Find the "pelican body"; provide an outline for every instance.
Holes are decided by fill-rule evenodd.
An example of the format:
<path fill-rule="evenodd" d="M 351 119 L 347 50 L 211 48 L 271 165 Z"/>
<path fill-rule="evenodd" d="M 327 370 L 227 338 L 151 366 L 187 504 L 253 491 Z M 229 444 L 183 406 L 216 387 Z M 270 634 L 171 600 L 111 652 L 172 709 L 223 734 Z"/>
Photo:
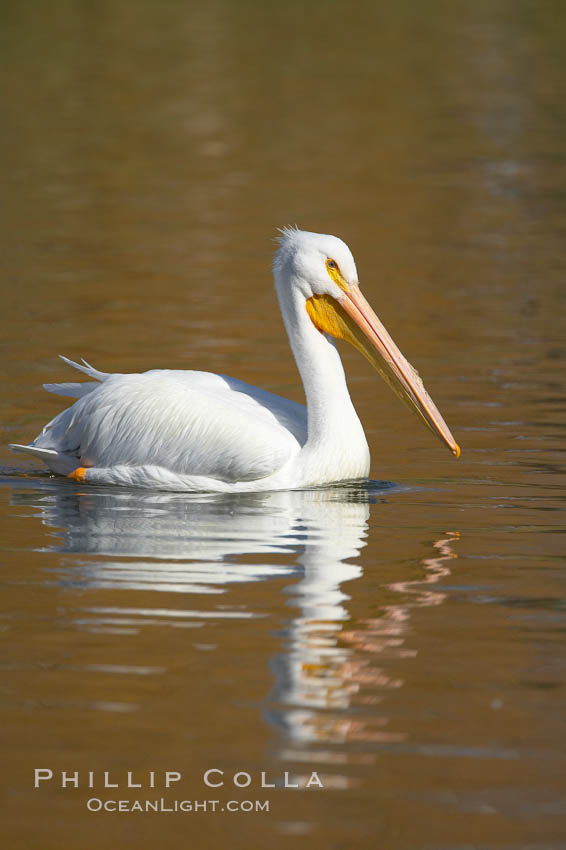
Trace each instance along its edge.
<path fill-rule="evenodd" d="M 196 371 L 153 370 L 140 374 L 108 374 L 62 358 L 93 379 L 87 382 L 43 385 L 49 391 L 78 399 L 53 419 L 30 445 L 11 445 L 11 449 L 39 457 L 54 472 L 82 482 L 187 491 L 240 492 L 306 488 L 368 477 L 371 459 L 364 431 L 351 401 L 335 339 L 346 339 L 362 352 L 395 391 L 447 445 L 456 457 L 461 451 L 414 369 L 409 365 L 361 293 L 354 259 L 347 245 L 338 237 L 284 228 L 273 263 L 275 286 L 288 337 L 304 385 L 307 407 L 226 376 Z"/>

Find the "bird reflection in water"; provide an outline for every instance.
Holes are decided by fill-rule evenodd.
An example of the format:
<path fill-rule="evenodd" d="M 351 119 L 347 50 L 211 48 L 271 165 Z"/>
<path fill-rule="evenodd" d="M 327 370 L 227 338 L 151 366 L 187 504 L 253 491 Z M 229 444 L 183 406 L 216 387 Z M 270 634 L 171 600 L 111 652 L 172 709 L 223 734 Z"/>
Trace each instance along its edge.
<path fill-rule="evenodd" d="M 361 576 L 362 568 L 344 562 L 358 555 L 365 542 L 369 504 L 382 498 L 392 487 L 374 482 L 302 491 L 238 494 L 194 494 L 133 491 L 91 487 L 81 491 L 73 485 L 47 480 L 43 488 L 19 489 L 12 494 L 11 503 L 37 508 L 43 524 L 58 531 L 49 541 L 49 549 L 78 556 L 62 561 L 58 571 L 61 581 L 90 588 L 137 589 L 189 592 L 225 591 L 228 584 L 285 575 L 302 576 L 301 587 L 305 616 L 320 617 L 326 605 L 331 619 L 348 617 L 339 602 L 348 598 L 340 589 L 341 582 Z M 259 555 L 288 556 L 259 563 L 254 558 Z M 100 561 L 90 556 L 104 556 Z M 255 556 L 247 563 L 246 556 Z"/>
<path fill-rule="evenodd" d="M 36 482 L 12 491 L 12 504 L 33 506 L 46 526 L 59 529 L 47 547 L 68 554 L 57 567 L 60 583 L 87 589 L 146 590 L 154 593 L 145 609 L 121 607 L 90 609 L 75 621 L 77 626 L 92 631 L 133 632 L 171 617 L 211 619 L 226 616 L 244 619 L 260 615 L 252 610 L 226 611 L 229 606 L 209 604 L 216 594 L 226 594 L 231 584 L 287 576 L 292 580 L 286 587 L 288 614 L 279 633 L 282 650 L 269 661 L 275 682 L 262 707 L 264 721 L 279 732 L 268 757 L 287 763 L 332 764 L 373 760 L 373 748 L 405 740 L 407 732 L 388 728 L 387 712 L 376 708 L 390 690 L 402 687 L 403 679 L 388 674 L 378 659 L 413 657 L 417 651 L 406 643 L 413 611 L 419 607 L 441 605 L 445 595 L 433 586 L 449 575 L 458 533 L 449 531 L 432 544 L 435 554 L 422 560 L 419 578 L 385 585 L 386 589 L 399 595 L 399 602 L 382 606 L 380 616 L 352 621 L 346 605 L 363 570 L 355 561 L 366 543 L 370 505 L 391 495 L 392 487 L 372 482 L 317 490 L 233 495 L 177 494 L 86 488 L 83 492 L 71 484 L 48 481 L 39 489 Z M 189 607 L 194 610 L 164 609 L 154 596 L 162 591 L 201 595 L 208 600 L 205 611 L 198 601 Z M 351 780 L 335 773 L 325 780 L 343 785 Z M 366 742 L 361 751 L 348 750 L 347 743 Z"/>
<path fill-rule="evenodd" d="M 384 605 L 380 617 L 359 619 L 353 626 L 343 604 L 347 598 L 340 588 L 341 583 L 359 575 L 359 568 L 342 560 L 356 556 L 364 544 L 367 515 L 364 505 L 357 504 L 348 508 L 331 535 L 309 544 L 298 561 L 305 566 L 304 578 L 290 588 L 293 594 L 292 605 L 300 609 L 300 615 L 291 619 L 282 633 L 285 650 L 272 661 L 276 683 L 269 700 L 275 705 L 266 714 L 268 720 L 282 732 L 278 755 L 284 761 L 333 764 L 374 761 L 367 746 L 361 752 L 345 751 L 344 744 L 359 742 L 377 746 L 405 741 L 408 732 L 385 729 L 389 722 L 388 715 L 375 709 L 389 690 L 402 687 L 403 679 L 389 675 L 379 664 L 379 657 L 400 659 L 414 657 L 418 651 L 406 645 L 412 613 L 416 608 L 440 605 L 446 594 L 430 588 L 450 574 L 449 561 L 458 557 L 452 546 L 459 538 L 459 532 L 449 532 L 432 544 L 435 554 L 421 561 L 422 571 L 417 579 L 386 584 L 385 588 L 400 595 L 399 603 Z M 335 775 L 337 787 L 345 787 L 353 780 Z"/>

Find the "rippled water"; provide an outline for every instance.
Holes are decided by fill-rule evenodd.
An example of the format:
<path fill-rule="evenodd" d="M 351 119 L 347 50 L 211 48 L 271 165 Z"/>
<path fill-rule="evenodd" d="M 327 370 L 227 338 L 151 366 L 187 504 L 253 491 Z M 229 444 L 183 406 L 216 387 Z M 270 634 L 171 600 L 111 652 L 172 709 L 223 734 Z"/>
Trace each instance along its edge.
<path fill-rule="evenodd" d="M 566 597 L 564 523 L 566 122 L 563 106 L 566 15 L 559 4 L 523 2 L 348 4 L 167 3 L 121 1 L 97 6 L 33 2 L 5 7 L 3 58 L 12 82 L 1 91 L 5 128 L 0 138 L 3 185 L 1 282 L 3 309 L 0 517 L 3 574 L 2 667 L 4 842 L 11 847 L 278 847 L 456 850 L 548 850 L 566 846 L 565 775 Z M 339 234 L 353 247 L 364 292 L 408 358 L 415 363 L 463 449 L 457 462 L 399 403 L 356 352 L 343 351 L 353 397 L 369 437 L 374 481 L 324 490 L 224 497 L 93 488 L 50 477 L 33 463 L 8 454 L 6 443 L 31 439 L 66 402 L 39 389 L 70 374 L 55 355 L 83 356 L 105 371 L 134 371 L 160 366 L 226 372 L 300 401 L 301 389 L 278 314 L 269 274 L 274 227 L 296 221 L 302 227 Z M 97 813 L 85 808 L 92 796 L 105 799 L 269 800 L 270 812 Z M 225 771 L 226 787 L 206 788 L 202 776 L 211 767 Z M 284 777 L 303 785 L 315 770 L 325 788 L 284 789 Z M 33 789 L 33 768 L 52 768 L 57 780 Z M 79 788 L 60 788 L 61 771 L 79 771 Z M 182 772 L 182 781 L 164 790 L 164 770 Z M 249 772 L 250 787 L 235 789 L 231 776 Z M 101 788 L 104 770 L 120 788 Z M 127 770 L 143 789 L 125 788 Z M 262 770 L 275 788 L 259 788 Z"/>

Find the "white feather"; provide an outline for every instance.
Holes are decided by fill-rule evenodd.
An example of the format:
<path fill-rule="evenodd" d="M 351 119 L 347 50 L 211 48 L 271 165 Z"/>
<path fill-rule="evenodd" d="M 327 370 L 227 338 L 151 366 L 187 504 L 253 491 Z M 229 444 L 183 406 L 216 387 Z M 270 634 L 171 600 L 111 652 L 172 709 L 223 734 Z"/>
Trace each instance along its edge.
<path fill-rule="evenodd" d="M 63 355 L 59 355 L 60 359 L 64 361 L 65 363 L 91 377 L 97 381 L 104 382 L 110 375 L 109 373 L 105 373 L 98 370 L 88 364 L 86 360 L 82 359 L 82 364 L 76 363 Z"/>
<path fill-rule="evenodd" d="M 68 475 L 77 468 L 77 459 L 76 455 L 68 455 L 61 453 L 54 449 L 40 448 L 33 444 L 29 445 L 9 444 L 9 448 L 16 453 L 24 453 L 38 458 L 44 462 L 52 471 L 62 475 Z"/>
<path fill-rule="evenodd" d="M 43 388 L 50 393 L 56 394 L 67 397 L 81 398 L 81 397 L 94 390 L 99 384 L 88 382 L 79 383 L 71 382 L 66 382 L 64 383 L 47 383 L 43 384 Z"/>

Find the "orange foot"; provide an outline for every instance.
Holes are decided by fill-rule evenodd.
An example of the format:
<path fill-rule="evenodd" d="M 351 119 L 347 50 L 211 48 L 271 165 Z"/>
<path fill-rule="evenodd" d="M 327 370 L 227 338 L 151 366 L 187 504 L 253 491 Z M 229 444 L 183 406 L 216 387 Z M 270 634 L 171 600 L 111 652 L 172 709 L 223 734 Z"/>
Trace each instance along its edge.
<path fill-rule="evenodd" d="M 87 468 L 85 467 L 77 467 L 74 471 L 70 473 L 67 477 L 76 481 L 81 482 L 85 481 L 85 479 Z"/>

